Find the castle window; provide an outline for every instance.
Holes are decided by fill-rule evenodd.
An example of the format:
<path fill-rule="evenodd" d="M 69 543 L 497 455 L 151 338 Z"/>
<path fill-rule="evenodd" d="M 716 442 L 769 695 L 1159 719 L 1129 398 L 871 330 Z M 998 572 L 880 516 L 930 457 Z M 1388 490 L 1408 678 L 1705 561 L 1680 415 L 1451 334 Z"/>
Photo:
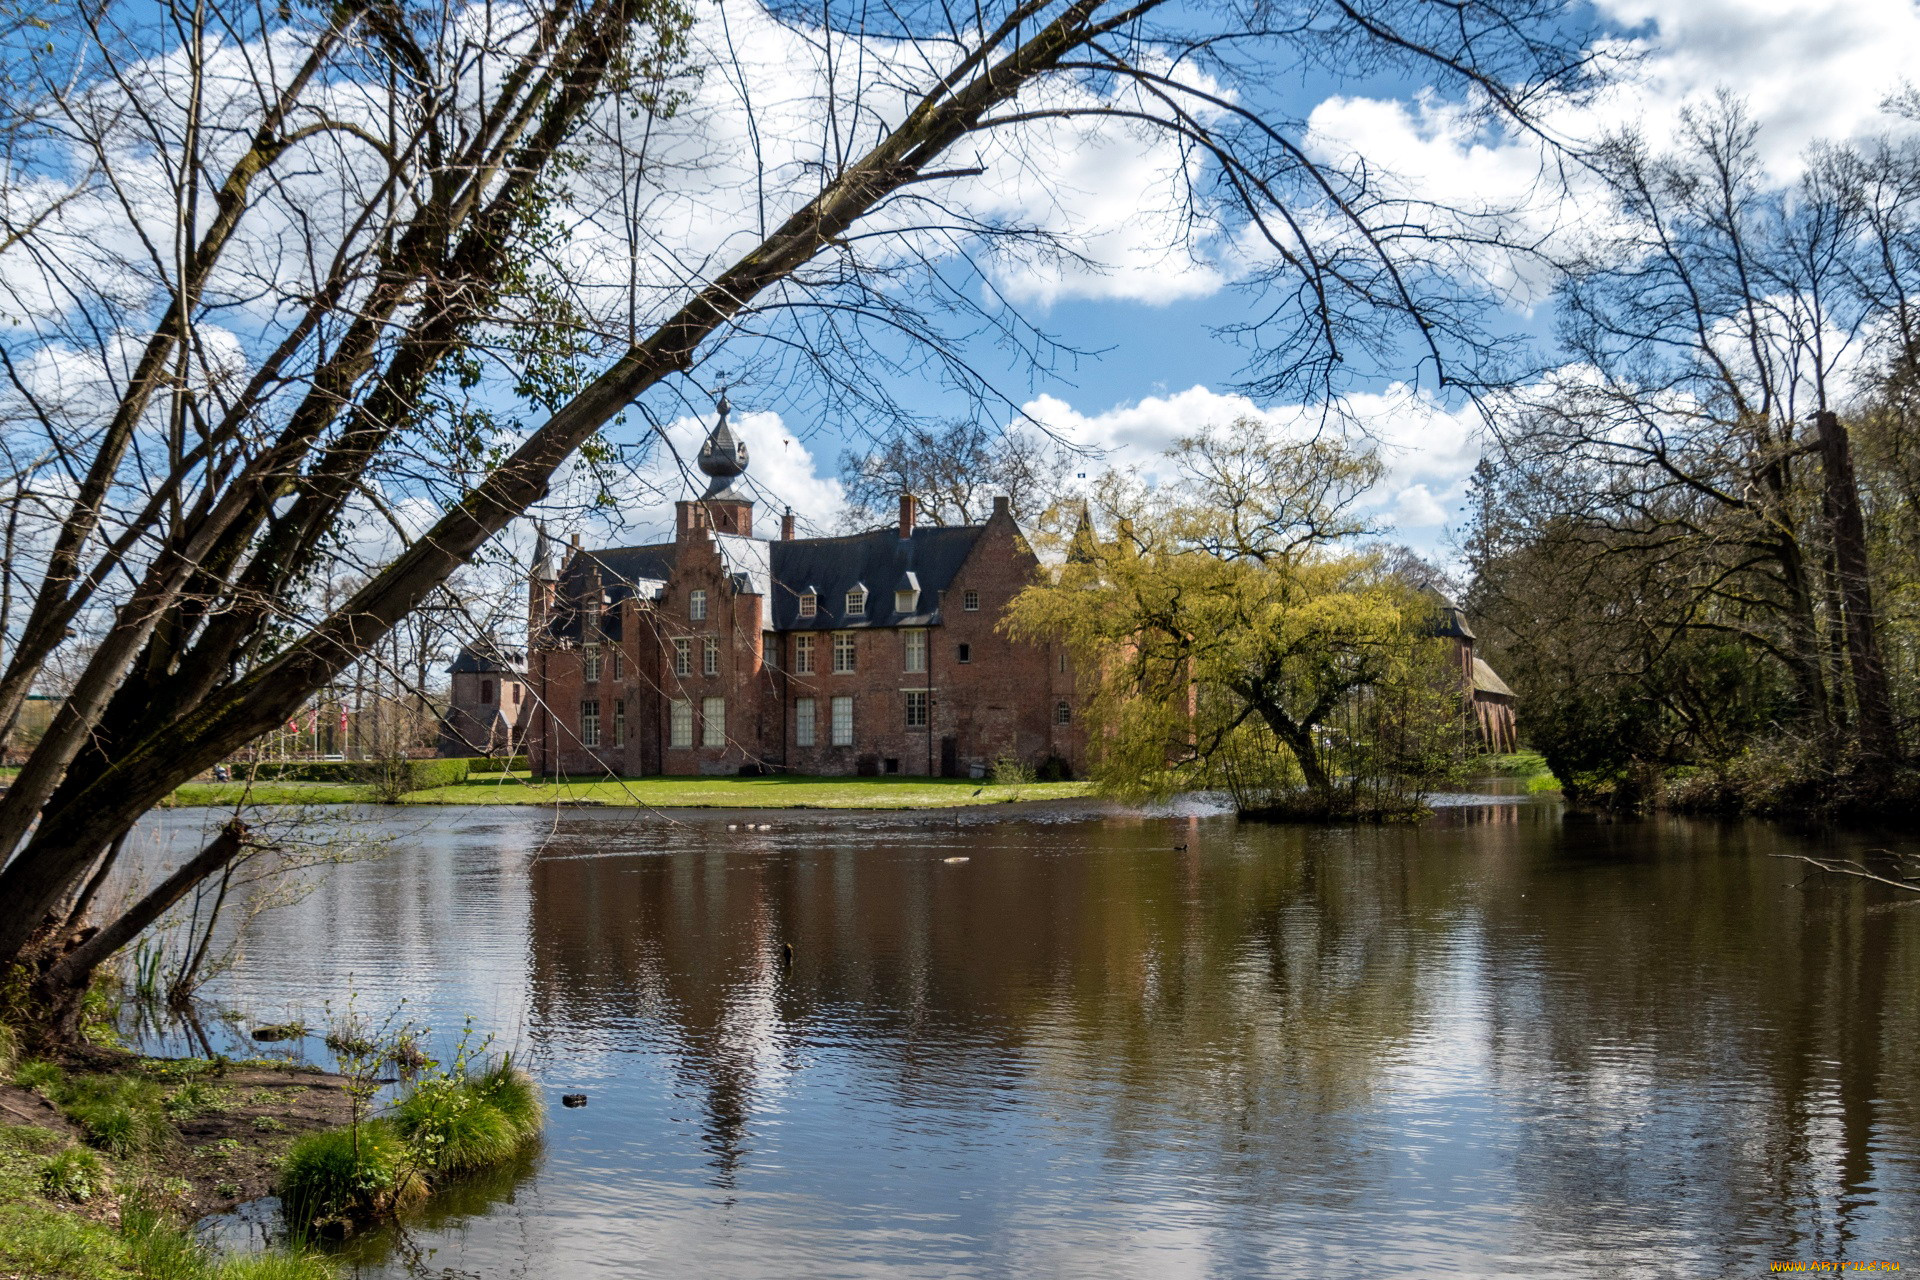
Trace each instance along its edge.
<path fill-rule="evenodd" d="M 837 674 L 853 673 L 856 669 L 855 635 L 848 632 L 834 632 L 832 638 L 832 671 Z"/>
<path fill-rule="evenodd" d="M 818 600 L 816 593 L 810 591 L 803 593 L 799 596 L 798 612 L 800 618 L 812 618 L 816 616 Z"/>
<path fill-rule="evenodd" d="M 967 611 L 977 611 L 980 607 L 978 590 L 968 589 L 963 594 L 963 608 Z"/>
<path fill-rule="evenodd" d="M 492 704 L 494 700 L 494 681 L 483 679 L 480 683 L 480 703 L 485 704 Z"/>
<path fill-rule="evenodd" d="M 613 721 L 614 747 L 624 747 L 626 743 L 626 720 L 624 699 L 619 699 L 614 702 Z"/>
<path fill-rule="evenodd" d="M 967 664 L 971 662 L 970 644 L 966 643 L 960 643 L 957 647 L 957 661 L 962 664 Z"/>
<path fill-rule="evenodd" d="M 775 632 L 763 632 L 761 653 L 763 662 L 768 670 L 779 670 L 781 656 L 780 646 Z"/>
<path fill-rule="evenodd" d="M 612 651 L 612 678 L 616 681 L 624 680 L 624 659 L 623 650 L 616 645 Z"/>
<path fill-rule="evenodd" d="M 1063 649 L 1058 655 L 1058 669 L 1060 673 L 1066 673 L 1068 669 L 1068 653 Z"/>
<path fill-rule="evenodd" d="M 600 743 L 600 718 L 599 703 L 597 699 L 587 699 L 580 704 L 580 737 L 583 744 L 588 747 L 598 747 Z"/>
<path fill-rule="evenodd" d="M 689 598 L 688 615 L 691 621 L 704 621 L 707 616 L 707 592 L 702 589 L 697 589 L 690 592 Z"/>
<path fill-rule="evenodd" d="M 711 748 L 720 748 L 726 745 L 725 699 L 721 697 L 705 697 L 702 703 L 702 745 Z"/>
<path fill-rule="evenodd" d="M 851 696 L 842 695 L 831 698 L 831 743 L 835 746 L 851 746 L 854 740 L 853 733 L 853 700 Z"/>
<path fill-rule="evenodd" d="M 908 673 L 921 673 L 926 671 L 927 647 L 927 632 L 918 629 L 904 631 L 904 657 L 903 670 Z"/>
<path fill-rule="evenodd" d="M 898 590 L 895 594 L 895 612 L 903 614 L 909 614 L 913 612 L 917 605 L 918 592 L 913 590 Z"/>
<path fill-rule="evenodd" d="M 672 701 L 670 705 L 670 745 L 675 748 L 687 748 L 692 746 L 693 738 L 693 713 L 690 701 L 682 699 Z"/>
<path fill-rule="evenodd" d="M 794 671 L 799 674 L 813 674 L 815 670 L 814 648 L 815 636 L 802 634 L 794 638 Z"/>
<path fill-rule="evenodd" d="M 857 587 L 847 592 L 845 599 L 845 614 L 849 617 L 860 617 L 865 616 L 867 609 L 867 593 L 865 589 Z"/>
<path fill-rule="evenodd" d="M 718 675 L 719 663 L 719 641 L 717 637 L 710 636 L 703 639 L 703 674 L 709 676 Z"/>
<path fill-rule="evenodd" d="M 673 671 L 676 676 L 686 676 L 691 674 L 691 639 L 683 637 L 673 639 L 674 654 Z"/>
<path fill-rule="evenodd" d="M 1056 703 L 1055 714 L 1055 724 L 1064 726 L 1071 723 L 1072 715 L 1070 704 L 1065 699 Z"/>
<path fill-rule="evenodd" d="M 516 683 L 511 686 L 512 692 L 512 703 L 516 706 L 520 705 L 522 700 L 522 686 Z"/>
<path fill-rule="evenodd" d="M 905 694 L 905 723 L 908 728 L 923 728 L 928 726 L 928 690 L 907 690 Z"/>
<path fill-rule="evenodd" d="M 588 683 L 597 682 L 600 678 L 601 664 L 601 653 L 599 644 L 589 644 L 584 646 L 583 653 L 583 664 L 584 678 Z"/>
<path fill-rule="evenodd" d="M 798 746 L 810 747 L 815 745 L 816 723 L 816 712 L 815 699 L 807 697 L 795 701 L 795 741 Z"/>

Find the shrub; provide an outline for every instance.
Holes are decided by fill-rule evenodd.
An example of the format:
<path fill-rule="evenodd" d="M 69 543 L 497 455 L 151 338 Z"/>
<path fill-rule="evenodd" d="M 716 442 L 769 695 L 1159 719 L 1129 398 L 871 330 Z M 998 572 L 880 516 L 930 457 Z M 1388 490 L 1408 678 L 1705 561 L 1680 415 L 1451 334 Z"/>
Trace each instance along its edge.
<path fill-rule="evenodd" d="M 84 1204 L 96 1193 L 106 1189 L 109 1181 L 103 1164 L 95 1153 L 84 1148 L 72 1147 L 61 1151 L 43 1163 L 39 1173 L 42 1190 L 48 1197 Z"/>
<path fill-rule="evenodd" d="M 1011 755 L 1006 755 L 996 759 L 991 768 L 991 778 L 996 785 L 1019 785 L 1033 783 L 1036 777 L 1033 768 L 1023 761 Z"/>
<path fill-rule="evenodd" d="M 325 1258 L 310 1254 L 271 1253 L 233 1256 L 221 1261 L 213 1272 L 213 1280 L 333 1280 L 337 1273 L 335 1266 Z"/>
<path fill-rule="evenodd" d="M 360 1216 L 394 1207 L 425 1194 L 425 1188 L 406 1166 L 405 1147 L 387 1121 L 374 1120 L 353 1128 L 330 1130 L 303 1136 L 290 1147 L 281 1170 L 280 1192 L 291 1222 L 310 1223 Z"/>
<path fill-rule="evenodd" d="M 493 774 L 526 771 L 530 769 L 530 758 L 524 754 L 508 757 L 473 757 L 468 760 L 470 774 Z"/>
<path fill-rule="evenodd" d="M 523 1142 L 539 1134 L 543 1122 L 543 1107 L 538 1089 L 529 1076 L 513 1067 L 510 1055 L 482 1074 L 473 1078 L 471 1086 L 476 1095 L 500 1111 Z"/>
<path fill-rule="evenodd" d="M 502 1110 L 480 1094 L 475 1081 L 457 1077 L 439 1077 L 421 1082 L 394 1110 L 394 1125 L 418 1155 L 419 1161 L 437 1172 L 454 1174 L 467 1173 L 503 1162 L 521 1146 L 522 1134 Z"/>

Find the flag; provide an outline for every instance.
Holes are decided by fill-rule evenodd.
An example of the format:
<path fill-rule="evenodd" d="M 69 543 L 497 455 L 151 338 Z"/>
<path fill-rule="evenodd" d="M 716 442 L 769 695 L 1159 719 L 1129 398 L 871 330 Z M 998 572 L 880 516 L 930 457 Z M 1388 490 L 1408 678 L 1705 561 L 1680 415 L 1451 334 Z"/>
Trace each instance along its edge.
<path fill-rule="evenodd" d="M 308 726 L 309 733 L 317 731 L 318 712 L 316 708 L 310 710 Z"/>
<path fill-rule="evenodd" d="M 344 708 L 340 711 L 338 720 L 339 726 L 339 730 L 342 734 L 346 733 L 348 726 L 348 713 Z"/>
<path fill-rule="evenodd" d="M 287 730 L 292 733 L 299 733 L 299 724 L 296 716 L 288 721 Z"/>

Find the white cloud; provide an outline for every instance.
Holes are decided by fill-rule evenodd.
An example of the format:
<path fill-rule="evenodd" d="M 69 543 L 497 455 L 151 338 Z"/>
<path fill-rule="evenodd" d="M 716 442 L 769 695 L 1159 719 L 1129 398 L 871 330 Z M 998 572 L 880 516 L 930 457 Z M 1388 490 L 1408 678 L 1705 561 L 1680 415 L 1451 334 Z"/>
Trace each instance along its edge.
<path fill-rule="evenodd" d="M 1447 526 L 1458 519 L 1468 480 L 1480 456 L 1479 420 L 1471 408 L 1450 410 L 1422 392 L 1398 384 L 1380 392 L 1350 397 L 1344 405 L 1345 426 L 1375 440 L 1387 472 L 1363 509 L 1380 531 L 1427 553 L 1443 553 Z M 1197 386 L 1167 395 L 1150 397 L 1095 413 L 1084 413 L 1057 397 L 1041 396 L 1023 406 L 1024 412 L 1063 440 L 1099 455 L 1089 472 L 1105 467 L 1134 471 L 1151 481 L 1169 477 L 1164 454 L 1179 438 L 1248 417 L 1276 431 L 1306 434 L 1328 421 L 1316 407 L 1296 405 L 1262 406 L 1247 397 Z"/>

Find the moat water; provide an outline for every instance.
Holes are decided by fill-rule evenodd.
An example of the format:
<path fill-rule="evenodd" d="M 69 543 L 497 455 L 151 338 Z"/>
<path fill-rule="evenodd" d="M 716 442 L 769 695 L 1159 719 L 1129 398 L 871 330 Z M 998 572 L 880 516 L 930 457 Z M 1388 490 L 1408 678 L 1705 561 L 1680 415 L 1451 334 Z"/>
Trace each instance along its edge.
<path fill-rule="evenodd" d="M 339 867 L 304 901 L 260 915 L 241 958 L 206 995 L 257 1020 L 325 1022 L 328 1001 L 381 1016 L 400 1005 L 444 1040 L 469 1017 L 530 1068 L 553 1104 L 545 1142 L 520 1165 L 458 1189 L 403 1223 L 350 1243 L 351 1273 L 369 1277 L 730 1277 L 1749 1276 L 1780 1262 L 1920 1262 L 1920 896 L 1827 876 L 1775 855 L 1883 847 L 1886 838 L 1670 819 L 1601 826 L 1565 822 L 1556 804 L 1520 800 L 1449 807 L 1419 827 L 1328 830 L 1248 825 L 1203 809 L 1149 817 L 1082 807 L 924 815 L 476 809 L 361 811 L 346 821 L 393 838 L 386 856 Z M 179 810 L 156 821 L 148 855 L 185 849 L 214 814 Z M 563 1092 L 587 1093 L 584 1110 L 557 1106 Z"/>

